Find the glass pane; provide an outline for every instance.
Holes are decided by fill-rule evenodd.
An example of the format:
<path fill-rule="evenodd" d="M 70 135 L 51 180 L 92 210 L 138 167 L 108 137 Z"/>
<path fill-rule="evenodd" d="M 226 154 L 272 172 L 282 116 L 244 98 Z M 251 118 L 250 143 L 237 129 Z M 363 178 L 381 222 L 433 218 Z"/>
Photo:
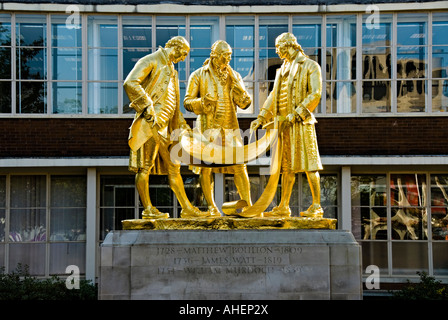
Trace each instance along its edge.
<path fill-rule="evenodd" d="M 32 275 L 44 275 L 45 269 L 46 245 L 42 243 L 40 244 L 35 243 L 31 244 L 23 244 L 15 243 L 9 245 L 9 270 L 15 270 L 18 264 L 21 263 L 23 267 L 25 265 L 29 266 L 29 273 Z"/>
<path fill-rule="evenodd" d="M 426 47 L 397 47 L 397 78 L 407 79 L 408 78 L 424 78 L 426 75 L 427 66 Z"/>
<path fill-rule="evenodd" d="M 391 112 L 391 81 L 362 81 L 362 112 L 366 113 Z"/>
<path fill-rule="evenodd" d="M 55 80 L 82 80 L 82 53 L 81 49 L 64 48 L 52 49 L 52 58 L 53 62 L 52 69 L 53 67 L 52 74 L 53 72 L 52 79 Z"/>
<path fill-rule="evenodd" d="M 226 40 L 233 49 L 242 48 L 254 48 L 254 21 L 253 17 L 239 17 L 240 19 L 236 17 L 226 17 Z"/>
<path fill-rule="evenodd" d="M 105 15 L 101 16 L 88 16 L 88 43 L 89 47 L 103 47 L 116 48 L 118 45 L 117 20 L 116 16 L 108 16 Z"/>
<path fill-rule="evenodd" d="M 51 176 L 51 200 L 50 202 L 52 207 L 86 207 L 86 188 L 87 188 L 85 176 Z"/>
<path fill-rule="evenodd" d="M 185 37 L 185 17 L 179 17 L 157 16 L 156 37 L 156 46 L 164 47 L 167 41 L 171 39 L 172 37 L 180 35 Z"/>
<path fill-rule="evenodd" d="M 22 15 L 16 15 L 16 31 L 17 45 L 22 46 L 40 46 L 38 47 L 46 46 L 46 15 L 28 15 L 24 14 Z"/>
<path fill-rule="evenodd" d="M 426 101 L 427 81 L 421 80 L 398 80 L 397 83 L 397 112 L 424 112 L 426 108 L 425 109 Z"/>
<path fill-rule="evenodd" d="M 210 49 L 191 49 L 190 52 L 190 71 L 193 72 L 198 69 L 202 67 L 204 63 L 204 61 L 210 57 Z M 233 60 L 232 58 L 231 63 Z"/>
<path fill-rule="evenodd" d="M 0 176 L 0 208 L 2 208 L 6 207 L 6 176 Z"/>
<path fill-rule="evenodd" d="M 259 21 L 259 47 L 264 48 L 275 48 L 275 39 L 284 32 L 288 32 L 288 17 L 284 16 L 260 16 Z"/>
<path fill-rule="evenodd" d="M 6 248 L 5 250 L 6 245 L 0 243 L 0 268 L 5 267 L 6 267 L 5 258 L 5 254 Z"/>
<path fill-rule="evenodd" d="M 327 18 L 327 47 L 356 47 L 356 15 L 342 15 L 338 16 L 328 15 Z"/>
<path fill-rule="evenodd" d="M 11 113 L 11 82 L 4 81 L 0 81 L 0 113 Z"/>
<path fill-rule="evenodd" d="M 296 37 L 298 42 L 303 48 L 310 47 L 321 47 L 321 18 L 319 17 L 293 16 L 293 23 L 292 32 Z"/>
<path fill-rule="evenodd" d="M 356 88 L 354 82 L 349 82 L 345 81 L 343 82 L 327 82 L 326 89 L 326 105 L 327 113 L 356 113 Z"/>
<path fill-rule="evenodd" d="M 281 67 L 283 61 L 279 58 L 275 50 L 276 49 L 260 49 L 259 54 L 259 73 L 258 78 L 261 80 L 270 80 L 274 81 L 277 69 Z"/>
<path fill-rule="evenodd" d="M 190 22 L 190 44 L 191 48 L 205 48 L 209 49 L 213 43 L 219 39 L 219 17 L 214 17 L 200 16 L 198 17 L 191 17 Z"/>
<path fill-rule="evenodd" d="M 90 67 L 89 68 L 89 80 L 118 80 L 118 71 L 117 67 L 118 61 L 118 54 L 116 49 L 90 49 L 88 54 L 89 58 L 88 62 Z"/>
<path fill-rule="evenodd" d="M 69 16 L 58 16 L 52 15 L 52 31 L 51 38 L 53 47 L 82 47 L 82 35 L 80 27 L 76 28 L 74 24 L 70 23 L 69 25 L 67 22 L 75 22 L 68 20 Z"/>
<path fill-rule="evenodd" d="M 375 265 L 379 267 L 381 274 L 388 274 L 388 257 L 387 253 L 388 251 L 386 242 L 377 242 L 369 241 L 363 242 L 365 241 L 361 242 L 362 250 L 362 262 L 363 270 L 370 265 Z"/>
<path fill-rule="evenodd" d="M 53 82 L 53 114 L 78 114 L 82 113 L 82 83 L 78 82 Z"/>
<path fill-rule="evenodd" d="M 6 210 L 2 208 L 0 210 L 0 242 L 4 242 L 5 240 L 5 235 L 6 217 Z M 2 266 L 1 261 L 1 255 L 0 258 L 0 267 Z"/>
<path fill-rule="evenodd" d="M 50 241 L 86 241 L 86 208 L 64 208 L 62 209 L 51 209 L 50 228 Z"/>
<path fill-rule="evenodd" d="M 46 63 L 46 57 L 47 57 L 45 49 L 27 48 L 21 48 L 17 50 L 17 56 L 16 60 L 17 68 L 17 75 L 18 79 L 27 79 L 40 80 L 46 79 L 46 70 L 47 72 Z"/>
<path fill-rule="evenodd" d="M 118 96 L 118 83 L 88 83 L 88 114 L 116 114 L 118 111 Z"/>
<path fill-rule="evenodd" d="M 0 62 L 3 67 L 0 70 L 0 79 L 11 79 L 11 48 L 9 47 L 0 47 Z"/>
<path fill-rule="evenodd" d="M 144 16 L 140 17 L 134 16 L 125 16 L 122 18 L 123 28 L 123 46 L 126 47 L 140 48 L 144 47 L 148 48 L 152 47 L 152 21 L 151 17 Z"/>
<path fill-rule="evenodd" d="M 362 79 L 391 79 L 391 47 L 363 47 L 362 66 Z"/>
<path fill-rule="evenodd" d="M 194 205 L 200 208 L 207 208 L 207 203 L 203 194 L 202 190 L 200 189 L 199 178 L 198 176 L 187 176 L 183 175 L 182 177 L 184 181 L 185 189 L 188 198 L 191 202 Z M 227 183 L 226 184 L 225 187 L 226 193 L 227 195 Z M 227 181 L 227 178 L 225 181 L 227 182 Z"/>
<path fill-rule="evenodd" d="M 427 213 L 426 208 L 393 208 L 391 213 L 392 233 L 392 239 L 399 240 L 426 240 L 428 231 L 427 220 Z"/>
<path fill-rule="evenodd" d="M 11 22 L 10 24 L 11 16 L 8 14 L 0 14 L 0 46 L 10 46 L 11 44 Z"/>
<path fill-rule="evenodd" d="M 253 80 L 254 62 L 254 51 L 251 49 L 237 49 L 233 51 L 233 56 L 230 62 L 231 67 L 240 74 L 243 80 Z"/>
<path fill-rule="evenodd" d="M 132 70 L 139 59 L 151 53 L 153 51 L 150 49 L 143 49 L 135 48 L 133 49 L 123 49 L 123 79 L 125 79 L 130 72 Z"/>
<path fill-rule="evenodd" d="M 426 174 L 391 174 L 391 205 L 393 206 L 402 207 L 419 206 L 423 207 L 426 206 Z"/>
<path fill-rule="evenodd" d="M 17 105 L 17 113 L 46 113 L 46 106 L 47 84 L 44 82 L 28 82 L 22 81 L 17 83 L 16 87 Z"/>
<path fill-rule="evenodd" d="M 433 265 L 434 275 L 444 275 L 444 276 L 448 275 L 448 255 L 446 254 L 448 251 L 448 243 L 438 242 L 433 242 L 432 247 L 433 245 Z"/>
<path fill-rule="evenodd" d="M 134 188 L 135 180 L 134 175 L 123 175 L 121 176 L 101 176 L 101 206 L 114 206 L 115 202 L 115 188 Z M 129 202 L 129 205 L 134 206 L 134 202 Z"/>
<path fill-rule="evenodd" d="M 11 209 L 10 214 L 10 225 L 9 240 L 13 242 L 32 241 L 32 242 L 41 241 L 47 241 L 46 226 L 46 209 Z"/>
<path fill-rule="evenodd" d="M 428 272 L 428 243 L 424 242 L 392 242 L 392 262 L 393 274 L 399 275 L 403 274 L 415 276 L 417 271 L 424 271 Z"/>
<path fill-rule="evenodd" d="M 448 44 L 448 40 L 447 36 L 448 32 L 448 15 L 444 14 L 440 15 L 434 14 L 433 17 L 433 36 L 432 34 L 433 41 L 433 45 L 446 45 Z"/>
<path fill-rule="evenodd" d="M 439 174 L 437 175 L 431 175 L 431 213 L 432 235 L 433 240 L 448 240 L 448 213 L 447 209 L 448 205 L 448 176 Z"/>
<path fill-rule="evenodd" d="M 79 268 L 80 274 L 85 274 L 86 256 L 86 247 L 85 243 L 52 243 L 50 246 L 50 274 L 62 275 L 66 275 L 66 270 L 67 266 L 71 265 L 75 265 Z"/>
<path fill-rule="evenodd" d="M 346 49 L 334 48 L 330 50 L 327 50 L 326 59 L 326 79 L 331 80 L 352 80 L 356 79 L 356 49 Z"/>
<path fill-rule="evenodd" d="M 432 62 L 433 66 L 432 75 L 435 78 L 447 78 L 448 76 L 448 46 L 435 46 L 433 47 L 432 58 Z"/>
<path fill-rule="evenodd" d="M 351 183 L 352 205 L 355 206 L 387 206 L 386 181 L 386 175 L 355 175 L 351 177 Z"/>
<path fill-rule="evenodd" d="M 421 45 L 427 45 L 427 14 L 398 14 L 397 33 L 397 44 L 400 45 L 416 46 Z"/>
<path fill-rule="evenodd" d="M 446 79 L 441 79 L 437 80 L 432 80 L 432 108 L 433 112 L 447 112 L 448 110 L 448 80 Z"/>
<path fill-rule="evenodd" d="M 46 206 L 46 176 L 40 176 L 36 175 L 28 176 L 23 176 L 15 175 L 11 177 L 11 207 L 14 208 L 44 207 Z"/>
<path fill-rule="evenodd" d="M 387 240 L 387 209 L 384 207 L 352 207 L 352 227 L 354 231 L 354 234 L 357 239 L 370 240 L 368 239 L 377 240 Z"/>
<path fill-rule="evenodd" d="M 362 46 L 373 46 L 377 47 L 386 46 L 390 46 L 392 37 L 391 34 L 392 30 L 391 26 L 391 22 L 392 18 L 391 15 L 381 14 L 379 17 L 379 21 L 373 21 L 371 15 L 363 15 L 362 34 Z"/>

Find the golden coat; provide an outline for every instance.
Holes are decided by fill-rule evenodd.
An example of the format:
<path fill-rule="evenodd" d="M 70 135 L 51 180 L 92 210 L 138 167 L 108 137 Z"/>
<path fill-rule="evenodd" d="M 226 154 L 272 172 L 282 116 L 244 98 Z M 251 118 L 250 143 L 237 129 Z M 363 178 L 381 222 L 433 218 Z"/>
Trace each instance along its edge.
<path fill-rule="evenodd" d="M 136 110 L 134 120 L 130 128 L 129 139 L 136 135 L 138 128 L 142 128 L 145 126 L 139 126 L 138 123 L 145 120 L 143 114 L 147 107 L 159 103 L 164 94 L 167 89 L 171 76 L 174 76 L 176 95 L 176 105 L 174 114 L 168 125 L 168 139 L 173 130 L 177 129 L 187 124 L 179 108 L 180 103 L 179 98 L 179 84 L 177 71 L 173 69 L 163 48 L 159 48 L 159 50 L 140 59 L 128 75 L 124 83 L 124 88 L 131 102 L 129 106 Z M 141 141 L 142 146 L 136 151 L 130 150 L 129 170 L 136 172 L 144 165 L 144 141 Z M 155 163 L 150 174 L 167 174 L 167 165 L 159 155 L 156 158 Z"/>
<path fill-rule="evenodd" d="M 288 113 L 295 113 L 301 118 L 290 126 L 286 127 L 289 132 L 291 139 L 291 150 L 285 150 L 282 152 L 291 152 L 291 170 L 294 172 L 302 172 L 322 170 L 322 166 L 318 148 L 315 126 L 316 120 L 312 112 L 318 106 L 321 96 L 322 88 L 321 69 L 318 63 L 306 57 L 299 52 L 291 64 L 288 81 Z M 281 67 L 277 71 L 273 89 L 263 106 L 260 114 L 265 120 L 269 121 L 276 116 L 278 111 L 277 106 L 278 93 L 281 80 Z"/>

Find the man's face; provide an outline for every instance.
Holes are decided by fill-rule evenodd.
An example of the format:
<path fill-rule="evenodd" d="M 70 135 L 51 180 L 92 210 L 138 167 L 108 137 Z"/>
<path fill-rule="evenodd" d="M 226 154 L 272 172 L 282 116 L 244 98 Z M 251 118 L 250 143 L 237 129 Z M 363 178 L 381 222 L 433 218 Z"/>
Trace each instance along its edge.
<path fill-rule="evenodd" d="M 215 59 L 215 61 L 216 65 L 222 69 L 229 65 L 231 58 L 232 53 L 229 49 L 229 51 L 224 51 L 219 55 Z"/>
<path fill-rule="evenodd" d="M 278 43 L 276 46 L 276 52 L 281 59 L 283 59 L 287 58 L 288 54 L 288 47 L 283 43 Z"/>
<path fill-rule="evenodd" d="M 181 61 L 184 61 L 188 54 L 190 49 L 188 47 L 184 46 L 180 47 L 176 47 L 172 54 L 172 59 L 173 63 L 177 63 Z"/>

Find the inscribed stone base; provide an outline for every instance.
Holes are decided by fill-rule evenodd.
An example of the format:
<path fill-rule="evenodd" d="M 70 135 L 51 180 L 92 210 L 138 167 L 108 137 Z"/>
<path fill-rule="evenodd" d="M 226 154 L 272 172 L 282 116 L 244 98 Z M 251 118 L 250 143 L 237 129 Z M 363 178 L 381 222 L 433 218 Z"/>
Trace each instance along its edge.
<path fill-rule="evenodd" d="M 164 300 L 265 300 L 319 299 L 362 299 L 361 264 L 361 249 L 350 232 L 339 230 L 148 230 L 123 230 L 110 232 L 101 246 L 101 260 L 99 284 L 99 299 Z"/>

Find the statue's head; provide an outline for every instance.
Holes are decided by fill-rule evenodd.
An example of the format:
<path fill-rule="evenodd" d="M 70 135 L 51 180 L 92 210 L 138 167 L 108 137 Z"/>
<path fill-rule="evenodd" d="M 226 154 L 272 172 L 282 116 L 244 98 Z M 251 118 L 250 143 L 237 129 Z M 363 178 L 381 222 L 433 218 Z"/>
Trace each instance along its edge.
<path fill-rule="evenodd" d="M 174 49 L 170 51 L 170 58 L 172 62 L 177 63 L 177 62 L 185 60 L 190 50 L 190 46 L 188 42 L 184 37 L 180 36 L 176 36 L 172 38 L 165 44 L 165 48 L 170 48 Z"/>
<path fill-rule="evenodd" d="M 228 43 L 226 41 L 222 40 L 218 40 L 213 45 L 212 44 L 210 57 L 214 64 L 219 67 L 229 65 L 230 60 L 231 62 L 232 49 Z"/>
<path fill-rule="evenodd" d="M 275 41 L 276 51 L 280 58 L 285 58 L 292 48 L 293 51 L 301 51 L 303 54 L 303 51 L 300 45 L 298 44 L 297 39 L 292 33 L 286 32 L 287 33 L 283 33 L 277 37 Z"/>

